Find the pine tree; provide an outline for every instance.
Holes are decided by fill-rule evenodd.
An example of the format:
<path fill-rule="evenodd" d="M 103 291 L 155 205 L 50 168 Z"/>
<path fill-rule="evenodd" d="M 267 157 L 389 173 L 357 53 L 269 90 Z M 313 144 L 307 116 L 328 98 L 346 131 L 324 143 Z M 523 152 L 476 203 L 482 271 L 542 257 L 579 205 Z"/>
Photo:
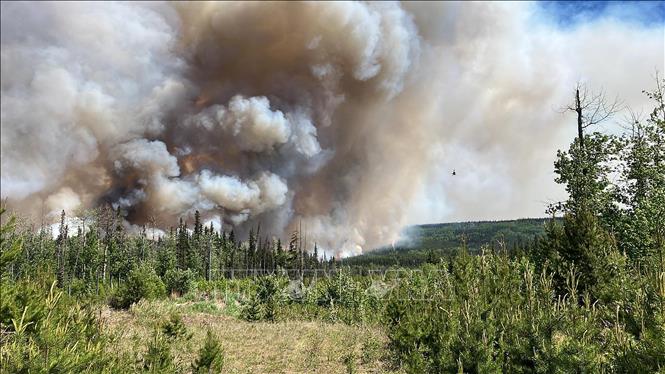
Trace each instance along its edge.
<path fill-rule="evenodd" d="M 100 219 L 104 220 L 104 226 L 103 247 L 104 247 L 102 271 L 102 279 L 104 283 L 106 282 L 108 273 L 109 263 L 109 252 L 112 233 L 111 229 L 112 225 L 112 220 L 114 216 L 111 214 L 111 210 L 109 206 L 105 205 L 102 210 Z"/>
<path fill-rule="evenodd" d="M 121 276 L 129 273 L 133 266 L 133 259 L 131 248 L 131 244 L 126 235 L 122 222 L 119 208 L 115 213 L 115 218 L 114 220 L 115 226 L 109 242 L 109 274 L 112 279 L 116 279 Z"/>
<path fill-rule="evenodd" d="M 233 279 L 235 275 L 236 259 L 236 246 L 234 230 L 232 229 L 230 233 L 228 238 L 229 254 L 229 267 L 231 270 L 231 278 Z"/>
<path fill-rule="evenodd" d="M 259 268 L 261 268 L 261 260 L 262 256 L 261 251 L 260 224 L 257 227 L 257 229 L 255 239 L 256 241 L 254 251 L 254 261 L 253 265 L 252 265 L 254 269 Z"/>
<path fill-rule="evenodd" d="M 612 169 L 611 163 L 616 152 L 616 137 L 595 132 L 590 135 L 585 134 L 583 130 L 609 119 L 617 110 L 619 101 L 608 102 L 603 93 L 595 94 L 588 93 L 585 87 L 578 85 L 575 91 L 575 97 L 574 104 L 565 109 L 576 113 L 578 135 L 567 152 L 558 151 L 555 163 L 556 183 L 564 184 L 569 195 L 568 201 L 562 203 L 551 205 L 549 211 L 553 213 L 560 211 L 574 214 L 579 211 L 589 209 L 595 214 L 599 214 L 611 208 L 611 195 L 609 188 L 611 184 L 609 174 Z"/>
<path fill-rule="evenodd" d="M 220 343 L 212 334 L 208 329 L 204 345 L 199 351 L 198 357 L 191 366 L 194 373 L 220 373 L 224 364 L 224 353 Z"/>
<path fill-rule="evenodd" d="M 212 235 L 207 233 L 206 238 L 207 255 L 206 258 L 206 280 L 210 281 L 212 277 Z"/>
<path fill-rule="evenodd" d="M 284 256 L 282 247 L 282 243 L 280 238 L 278 238 L 276 242 L 274 244 L 272 259 L 272 269 L 273 271 L 277 269 L 279 267 L 284 267 L 283 258 Z"/>
<path fill-rule="evenodd" d="M 203 235 L 203 226 L 201 219 L 200 212 L 197 210 L 194 217 L 194 227 L 188 248 L 187 261 L 187 267 L 191 269 L 196 273 L 203 277 L 208 277 L 208 269 L 207 262 L 208 258 L 207 253 L 207 244 Z"/>
<path fill-rule="evenodd" d="M 203 233 L 203 226 L 201 222 L 200 215 L 200 213 L 197 209 L 195 212 L 195 218 L 194 227 L 193 238 L 196 240 L 200 238 L 200 237 Z"/>
<path fill-rule="evenodd" d="M 426 262 L 432 264 L 436 264 L 437 262 L 437 258 L 433 249 L 430 248 L 427 253 L 427 258 Z"/>
<path fill-rule="evenodd" d="M 171 349 L 167 340 L 160 335 L 155 334 L 153 338 L 148 345 L 148 349 L 143 358 L 143 365 L 145 370 L 153 372 L 172 372 L 174 368 L 173 365 L 173 357 L 171 353 Z"/>
<path fill-rule="evenodd" d="M 318 248 L 317 243 L 315 243 L 314 248 L 314 258 L 318 264 L 319 259 Z"/>
<path fill-rule="evenodd" d="M 61 288 L 64 287 L 65 273 L 65 247 L 67 243 L 68 235 L 68 227 L 65 223 L 65 212 L 66 211 L 62 210 L 58 237 L 56 241 L 57 245 L 58 255 L 57 253 L 58 271 L 57 278 L 58 284 Z"/>
<path fill-rule="evenodd" d="M 218 236 L 217 258 L 219 269 L 219 276 L 225 276 L 225 265 L 228 260 L 225 258 L 228 253 L 226 233 L 223 229 Z"/>
<path fill-rule="evenodd" d="M 580 286 L 582 290 L 591 291 L 597 282 L 596 275 L 601 262 L 599 258 L 613 249 L 614 241 L 606 229 L 612 226 L 610 217 L 615 209 L 610 174 L 617 149 L 616 137 L 596 132 L 590 135 L 584 134 L 583 130 L 608 118 L 614 113 L 617 103 L 607 104 L 602 94 L 593 96 L 587 95 L 586 90 L 581 93 L 579 87 L 576 91 L 574 107 L 568 107 L 577 114 L 578 137 L 574 140 L 567 152 L 558 151 L 555 163 L 556 182 L 564 185 L 569 195 L 567 201 L 550 207 L 549 212 L 554 215 L 558 211 L 565 213 L 563 227 L 557 227 L 555 222 L 548 230 L 546 239 L 537 254 L 540 261 L 547 261 L 555 268 L 559 292 L 565 292 L 564 277 L 572 271 L 580 271 Z"/>
<path fill-rule="evenodd" d="M 255 268 L 254 259 L 256 255 L 256 237 L 254 234 L 253 230 L 250 228 L 249 236 L 248 241 L 248 245 L 246 255 L 246 259 L 247 273 L 249 273 L 250 268 Z"/>
<path fill-rule="evenodd" d="M 299 269 L 299 259 L 300 261 L 298 242 L 299 244 L 299 233 L 296 231 L 294 231 L 291 236 L 288 247 L 288 264 L 291 269 Z M 300 274 L 297 275 L 300 276 Z"/>
<path fill-rule="evenodd" d="M 177 265 L 178 269 L 186 270 L 187 266 L 187 256 L 189 252 L 189 240 L 186 225 L 180 217 L 180 222 L 177 231 L 177 240 L 176 245 L 177 261 Z"/>

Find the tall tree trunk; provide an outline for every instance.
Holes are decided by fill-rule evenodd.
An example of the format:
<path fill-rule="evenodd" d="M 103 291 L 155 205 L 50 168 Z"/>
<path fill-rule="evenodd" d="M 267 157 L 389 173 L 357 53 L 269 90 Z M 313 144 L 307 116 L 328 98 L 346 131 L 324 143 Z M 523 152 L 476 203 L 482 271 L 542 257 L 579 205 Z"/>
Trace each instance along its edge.
<path fill-rule="evenodd" d="M 577 114 L 577 118 L 578 136 L 580 143 L 581 150 L 584 151 L 584 145 L 583 124 L 583 120 L 581 103 L 580 98 L 579 89 L 576 89 L 575 110 Z"/>
<path fill-rule="evenodd" d="M 211 243 L 211 239 L 209 234 L 208 236 L 207 247 L 207 263 L 206 274 L 206 278 L 209 282 L 211 279 L 212 259 Z"/>

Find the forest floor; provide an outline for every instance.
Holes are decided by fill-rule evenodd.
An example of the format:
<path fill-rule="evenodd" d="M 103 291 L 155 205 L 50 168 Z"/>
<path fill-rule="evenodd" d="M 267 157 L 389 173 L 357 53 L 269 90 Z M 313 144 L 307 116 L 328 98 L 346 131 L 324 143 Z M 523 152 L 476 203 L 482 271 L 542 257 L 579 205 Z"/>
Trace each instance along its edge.
<path fill-rule="evenodd" d="M 111 349 L 128 359 L 140 360 L 154 334 L 174 311 L 181 315 L 188 332 L 192 334 L 192 338 L 175 340 L 171 345 L 171 351 L 175 362 L 187 372 L 205 338 L 208 328 L 219 339 L 224 351 L 224 372 L 239 373 L 395 373 L 395 369 L 390 365 L 386 346 L 387 338 L 379 327 L 314 321 L 247 322 L 233 316 L 222 302 L 206 301 L 193 302 L 180 299 L 154 301 L 142 301 L 127 311 L 116 311 L 106 307 L 99 311 L 104 328 L 113 338 Z"/>

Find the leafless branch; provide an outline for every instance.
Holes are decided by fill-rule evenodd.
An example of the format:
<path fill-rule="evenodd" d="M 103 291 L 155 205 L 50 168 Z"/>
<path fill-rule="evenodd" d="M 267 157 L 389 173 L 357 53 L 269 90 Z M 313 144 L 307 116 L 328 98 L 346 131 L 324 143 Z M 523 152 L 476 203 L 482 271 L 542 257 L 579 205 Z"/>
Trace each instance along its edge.
<path fill-rule="evenodd" d="M 563 108 L 562 112 L 572 111 L 577 112 L 581 109 L 582 128 L 585 129 L 589 127 L 600 123 L 608 119 L 618 112 L 622 110 L 624 105 L 622 101 L 617 97 L 610 101 L 607 97 L 606 93 L 602 90 L 596 93 L 591 93 L 586 85 L 578 83 L 575 89 L 576 95 L 579 91 L 579 102 L 576 100 L 570 105 Z"/>
<path fill-rule="evenodd" d="M 619 125 L 623 130 L 628 131 L 634 136 L 639 136 L 639 128 L 638 124 L 642 121 L 644 117 L 643 113 L 638 113 L 631 109 L 632 108 L 627 108 L 627 113 L 622 120 L 618 122 Z"/>

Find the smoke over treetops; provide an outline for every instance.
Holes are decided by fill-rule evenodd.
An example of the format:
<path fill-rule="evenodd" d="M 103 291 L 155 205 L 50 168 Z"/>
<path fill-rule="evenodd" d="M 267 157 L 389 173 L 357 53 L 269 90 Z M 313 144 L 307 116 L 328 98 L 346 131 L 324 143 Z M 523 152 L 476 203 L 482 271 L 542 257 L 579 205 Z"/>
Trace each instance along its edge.
<path fill-rule="evenodd" d="M 663 37 L 661 28 L 638 27 L 609 20 L 562 32 L 535 22 L 533 4 L 426 4 L 317 2 L 313 3 L 2 3 L 2 195 L 11 206 L 35 217 L 110 203 L 125 212 L 127 223 L 142 224 L 154 219 L 164 227 L 199 210 L 205 218 L 219 220 L 242 232 L 260 223 L 262 231 L 285 236 L 301 223 L 309 238 L 330 252 L 355 253 L 394 241 L 404 225 L 430 220 L 510 217 L 541 214 L 546 199 L 562 197 L 551 178 L 553 151 L 567 144 L 574 130 L 555 109 L 568 101 L 570 90 L 578 80 L 594 82 L 639 108 L 641 89 L 648 88 L 655 69 L 663 70 Z M 459 177 L 448 178 L 451 169 L 457 168 Z"/>

